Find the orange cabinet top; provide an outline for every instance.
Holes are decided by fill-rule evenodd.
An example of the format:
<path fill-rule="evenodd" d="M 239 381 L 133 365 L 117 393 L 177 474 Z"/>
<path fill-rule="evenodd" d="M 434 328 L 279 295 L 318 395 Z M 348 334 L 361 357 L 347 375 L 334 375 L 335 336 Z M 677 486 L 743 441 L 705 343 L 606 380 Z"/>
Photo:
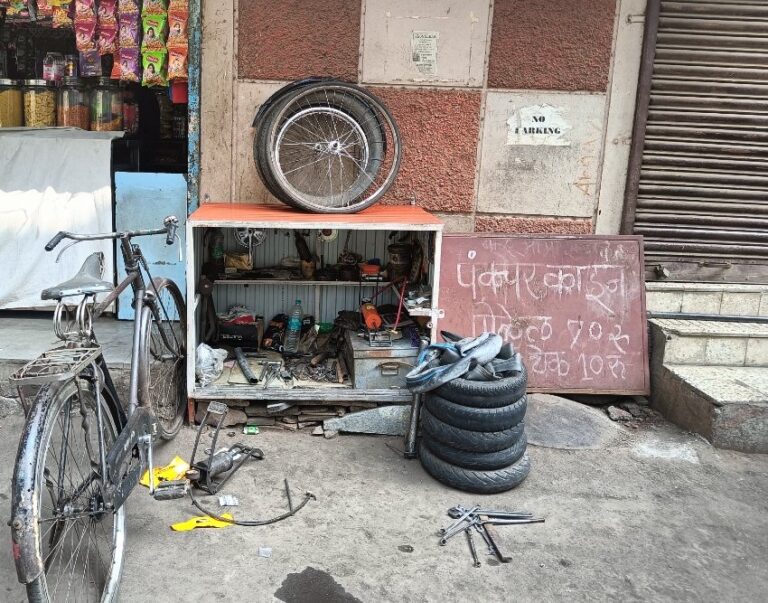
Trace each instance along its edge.
<path fill-rule="evenodd" d="M 258 225 L 269 228 L 320 228 L 380 230 L 442 230 L 443 223 L 440 219 L 419 207 L 408 205 L 375 205 L 358 213 L 328 214 L 309 213 L 300 211 L 281 205 L 270 205 L 231 203 L 204 203 L 188 217 L 188 222 L 193 226 L 209 226 L 232 227 L 247 224 Z"/>

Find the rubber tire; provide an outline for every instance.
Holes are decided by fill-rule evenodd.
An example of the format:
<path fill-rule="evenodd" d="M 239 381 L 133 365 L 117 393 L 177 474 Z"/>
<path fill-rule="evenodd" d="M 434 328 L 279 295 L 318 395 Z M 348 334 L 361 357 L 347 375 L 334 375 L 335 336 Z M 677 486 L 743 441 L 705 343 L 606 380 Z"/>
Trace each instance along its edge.
<path fill-rule="evenodd" d="M 176 369 L 177 388 L 176 395 L 178 407 L 172 421 L 165 421 L 158 416 L 153 405 L 151 370 L 151 321 L 158 319 L 151 313 L 147 313 L 146 323 L 142 323 L 141 360 L 139 374 L 139 401 L 142 406 L 148 407 L 157 420 L 158 434 L 162 440 L 171 441 L 181 429 L 187 404 L 186 377 L 186 356 L 187 350 L 186 333 L 186 306 L 182 295 L 176 283 L 167 278 L 157 277 L 153 279 L 154 289 L 151 285 L 149 291 L 156 292 L 160 297 L 164 289 L 168 291 L 176 307 L 175 311 L 179 319 L 180 350 L 169 350 L 165 345 L 163 351 L 181 352 Z M 165 323 L 164 316 L 160 314 L 161 321 Z M 165 309 L 172 315 L 172 309 Z"/>
<path fill-rule="evenodd" d="M 489 494 L 507 491 L 517 486 L 526 478 L 530 471 L 531 465 L 529 456 L 525 452 L 518 462 L 504 468 L 491 471 L 478 471 L 455 466 L 440 459 L 426 446 L 422 443 L 419 447 L 419 458 L 424 469 L 437 480 L 449 486 L 463 491 L 481 494 Z"/>
<path fill-rule="evenodd" d="M 523 435 L 524 431 L 524 421 L 506 430 L 494 432 L 483 432 L 467 430 L 455 427 L 437 419 L 424 406 L 421 410 L 422 429 L 424 434 L 452 447 L 470 452 L 495 452 L 509 448 L 516 444 Z"/>
<path fill-rule="evenodd" d="M 481 432 L 498 432 L 512 427 L 521 422 L 524 418 L 527 407 L 527 396 L 523 395 L 520 399 L 509 405 L 495 408 L 477 408 L 446 400 L 435 394 L 426 394 L 425 399 L 425 405 L 434 416 L 447 424 L 463 429 Z"/>
<path fill-rule="evenodd" d="M 493 381 L 476 381 L 458 378 L 444 384 L 437 388 L 434 393 L 447 400 L 466 406 L 477 408 L 497 408 L 512 404 L 518 400 L 525 394 L 527 386 L 527 372 L 524 365 L 521 371 L 515 376 Z"/>
<path fill-rule="evenodd" d="M 39 390 L 27 416 L 19 444 L 12 483 L 12 501 L 19 500 L 20 494 L 14 489 L 21 484 L 18 476 L 23 473 L 31 479 L 30 489 L 44 488 L 43 468 L 39 464 L 44 462 L 42 445 L 50 442 L 51 432 L 61 407 L 76 390 L 75 381 L 69 381 L 62 384 L 45 384 Z M 116 572 L 114 578 L 116 586 L 115 595 L 119 589 L 120 581 L 123 565 L 127 529 L 126 524 L 126 508 L 124 504 L 115 513 L 115 521 L 121 522 L 123 534 L 118 548 L 113 548 L 113 557 L 109 562 L 110 571 Z M 50 601 L 45 572 L 26 585 L 28 601 L 46 603 Z M 106 427 L 110 430 L 113 443 L 119 435 L 114 416 L 107 403 L 106 396 L 102 396 Z M 18 554 L 35 558 L 38 552 L 21 549 Z M 27 454 L 30 450 L 34 450 L 34 460 Z M 37 517 L 37 509 L 29 512 Z"/>
<path fill-rule="evenodd" d="M 426 437 L 422 439 L 422 443 L 426 445 L 435 456 L 450 464 L 467 469 L 480 470 L 494 470 L 503 468 L 515 463 L 522 457 L 527 447 L 527 438 L 524 433 L 512 447 L 495 452 L 481 453 L 461 450 L 442 443 L 438 440 Z"/>
<path fill-rule="evenodd" d="M 317 206 L 313 204 L 291 196 L 282 186 L 274 174 L 270 153 L 271 137 L 276 119 L 298 96 L 302 95 L 301 102 L 310 106 L 314 103 L 326 101 L 336 108 L 343 111 L 358 123 L 363 129 L 367 138 L 375 145 L 381 145 L 381 154 L 372 153 L 369 163 L 368 177 L 374 181 L 386 156 L 386 137 L 379 119 L 375 112 L 362 95 L 360 89 L 344 82 L 334 81 L 310 82 L 286 93 L 265 112 L 260 121 L 258 130 L 254 139 L 254 152 L 258 170 L 268 190 L 284 203 L 299 210 L 324 213 L 336 213 L 361 210 L 378 200 L 351 210 L 346 207 L 338 208 Z M 325 86 L 341 86 L 350 96 L 335 91 L 325 92 Z M 318 88 L 317 92 L 307 92 L 313 88 Z M 364 192 L 363 188 L 356 196 L 360 196 Z M 291 113 L 284 113 L 283 118 L 287 117 Z M 364 183 L 362 174 L 359 179 Z M 382 109 L 386 110 L 379 100 Z"/>

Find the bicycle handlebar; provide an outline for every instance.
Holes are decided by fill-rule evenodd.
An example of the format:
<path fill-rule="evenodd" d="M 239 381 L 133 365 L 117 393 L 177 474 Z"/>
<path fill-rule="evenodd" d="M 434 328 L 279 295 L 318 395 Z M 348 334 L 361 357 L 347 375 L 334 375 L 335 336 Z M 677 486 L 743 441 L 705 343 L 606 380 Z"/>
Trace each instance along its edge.
<path fill-rule="evenodd" d="M 167 234 L 166 243 L 169 245 L 173 244 L 178 226 L 178 219 L 174 216 L 167 216 L 164 221 L 164 227 L 157 229 L 148 229 L 107 233 L 85 234 L 78 234 L 65 231 L 58 232 L 45 246 L 45 251 L 52 251 L 63 239 L 70 239 L 74 241 L 88 241 L 114 239 L 129 238 L 163 234 Z"/>

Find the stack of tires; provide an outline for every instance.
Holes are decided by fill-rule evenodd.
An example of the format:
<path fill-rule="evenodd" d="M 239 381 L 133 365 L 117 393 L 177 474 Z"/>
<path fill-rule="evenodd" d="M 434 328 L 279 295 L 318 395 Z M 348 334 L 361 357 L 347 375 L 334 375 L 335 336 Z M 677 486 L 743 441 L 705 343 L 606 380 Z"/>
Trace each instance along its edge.
<path fill-rule="evenodd" d="M 424 469 L 439 481 L 461 490 L 476 493 L 496 493 L 514 488 L 526 478 L 532 466 L 526 451 L 527 443 L 524 427 L 524 418 L 527 406 L 526 388 L 528 375 L 516 353 L 517 370 L 494 373 L 491 362 L 485 366 L 492 370 L 475 369 L 424 393 L 421 414 L 421 435 L 419 456 Z M 509 348 L 505 346 L 507 352 L 505 361 L 509 362 Z"/>

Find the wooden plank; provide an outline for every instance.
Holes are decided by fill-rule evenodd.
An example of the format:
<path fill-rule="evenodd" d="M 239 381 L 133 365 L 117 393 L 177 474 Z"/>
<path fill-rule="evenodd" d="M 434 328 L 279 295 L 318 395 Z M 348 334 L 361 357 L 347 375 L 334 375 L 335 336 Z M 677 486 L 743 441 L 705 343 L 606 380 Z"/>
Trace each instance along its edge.
<path fill-rule="evenodd" d="M 286 401 L 323 405 L 336 404 L 353 405 L 357 402 L 398 403 L 405 403 L 410 404 L 413 395 L 407 390 L 390 389 L 364 390 L 356 390 L 351 388 L 311 389 L 284 389 L 271 388 L 265 389 L 259 385 L 254 386 L 238 385 L 234 386 L 216 385 L 210 385 L 204 388 L 196 388 L 188 394 L 190 398 L 201 400 L 212 399 L 243 399 L 257 401 Z"/>
<path fill-rule="evenodd" d="M 378 282 L 372 281 L 326 281 L 291 279 L 221 279 L 213 281 L 215 285 L 267 285 L 280 286 L 284 285 L 301 286 L 321 286 L 366 287 L 375 287 L 384 288 L 390 286 L 392 283 L 382 281 Z"/>
<path fill-rule="evenodd" d="M 230 1 L 202 3 L 201 109 L 200 116 L 201 139 L 200 146 L 200 174 L 199 203 L 204 203 L 211 198 L 228 201 L 232 199 L 233 100 L 234 60 L 234 3 Z"/>
<path fill-rule="evenodd" d="M 485 331 L 497 332 L 521 352 L 528 371 L 529 388 L 536 391 L 559 392 L 649 394 L 649 378 L 642 236 L 525 237 L 475 234 L 471 236 L 446 235 L 443 240 L 441 279 L 444 319 L 440 319 L 440 329 L 466 335 L 477 335 Z"/>

